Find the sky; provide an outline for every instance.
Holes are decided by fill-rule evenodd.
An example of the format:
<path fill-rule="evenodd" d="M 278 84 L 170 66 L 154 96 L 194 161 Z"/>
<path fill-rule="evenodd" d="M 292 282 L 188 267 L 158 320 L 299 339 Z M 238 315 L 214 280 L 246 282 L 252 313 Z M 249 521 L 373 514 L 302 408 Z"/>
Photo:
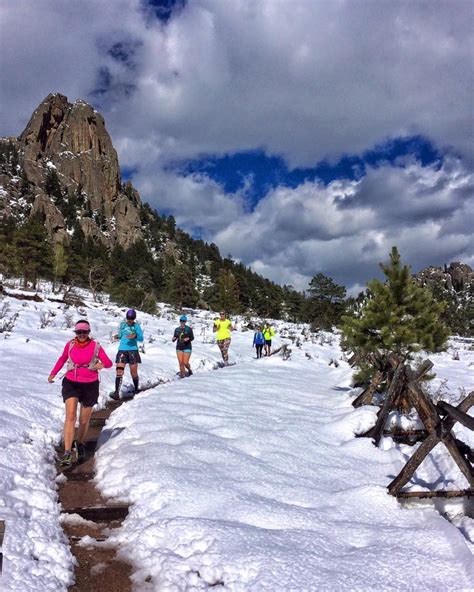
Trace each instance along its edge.
<path fill-rule="evenodd" d="M 209 242 L 273 281 L 305 290 L 312 276 L 322 272 L 356 292 L 380 272 L 378 263 L 386 260 L 394 244 L 414 271 L 459 260 L 474 266 L 473 146 L 474 132 L 473 6 L 471 1 L 299 0 L 100 0 L 0 0 L 0 135 L 19 135 L 34 109 L 51 91 L 90 101 L 103 115 L 119 156 L 123 177 L 132 179 L 142 198 L 163 214 L 172 214 L 180 227 Z"/>

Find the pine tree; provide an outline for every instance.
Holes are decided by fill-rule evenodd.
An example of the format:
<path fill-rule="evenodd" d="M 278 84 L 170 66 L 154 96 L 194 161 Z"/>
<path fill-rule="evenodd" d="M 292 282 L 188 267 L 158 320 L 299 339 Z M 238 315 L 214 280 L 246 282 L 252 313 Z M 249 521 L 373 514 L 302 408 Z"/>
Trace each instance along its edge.
<path fill-rule="evenodd" d="M 376 279 L 368 283 L 368 294 L 356 316 L 343 316 L 343 330 L 344 340 L 347 346 L 357 351 L 368 352 L 379 350 L 385 353 L 392 352 L 397 353 L 408 359 L 412 353 L 423 349 L 430 352 L 444 350 L 448 333 L 447 328 L 441 323 L 440 318 L 444 305 L 435 302 L 430 291 L 417 285 L 411 275 L 409 267 L 401 264 L 397 248 L 393 247 L 390 256 L 390 263 L 381 267 L 387 279 L 384 283 Z"/>
<path fill-rule="evenodd" d="M 45 183 L 45 190 L 47 194 L 55 198 L 59 202 L 63 202 L 64 198 L 61 187 L 58 174 L 54 168 L 49 168 L 46 176 Z"/>
<path fill-rule="evenodd" d="M 32 217 L 17 231 L 14 242 L 20 267 L 20 272 L 24 275 L 25 286 L 30 281 L 35 288 L 39 277 L 51 278 L 53 265 L 53 252 L 44 225 L 44 221 L 36 217 Z"/>
<path fill-rule="evenodd" d="M 188 307 L 195 307 L 199 298 L 199 295 L 195 287 L 193 279 L 189 268 L 183 264 L 177 265 L 168 272 L 167 277 L 166 295 L 170 303 L 171 303 L 179 307 L 187 306 Z"/>
<path fill-rule="evenodd" d="M 67 271 L 68 267 L 68 258 L 65 251 L 64 245 L 61 243 L 54 244 L 53 253 L 53 288 L 57 281 L 63 281 Z"/>
<path fill-rule="evenodd" d="M 333 279 L 319 272 L 310 282 L 308 291 L 310 296 L 306 303 L 305 308 L 307 318 L 312 325 L 314 329 L 331 330 L 333 326 L 339 324 L 345 307 L 344 300 L 346 293 L 345 287 L 336 283 Z"/>
<path fill-rule="evenodd" d="M 18 257 L 18 254 L 14 244 L 14 240 L 16 235 L 16 220 L 12 217 L 5 216 L 0 219 L 0 273 L 8 276 L 18 274 L 20 273 Z"/>
<path fill-rule="evenodd" d="M 218 290 L 217 300 L 218 308 L 226 311 L 230 313 L 236 313 L 240 311 L 239 290 L 236 279 L 232 272 L 228 269 L 225 269 L 220 272 L 217 283 L 217 292 Z"/>

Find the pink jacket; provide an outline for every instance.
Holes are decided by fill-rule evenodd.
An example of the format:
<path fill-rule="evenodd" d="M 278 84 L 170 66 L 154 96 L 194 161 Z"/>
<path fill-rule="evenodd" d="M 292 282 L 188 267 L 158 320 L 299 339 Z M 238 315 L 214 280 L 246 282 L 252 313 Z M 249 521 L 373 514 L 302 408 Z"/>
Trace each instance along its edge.
<path fill-rule="evenodd" d="M 69 354 L 70 340 L 66 345 L 62 354 L 57 361 L 50 374 L 55 377 L 67 361 L 69 356 L 74 364 L 80 366 L 89 364 L 93 358 L 95 347 L 95 341 L 91 340 L 85 347 L 81 348 L 74 345 Z M 81 382 L 93 382 L 98 380 L 98 371 L 93 371 L 86 367 L 78 367 L 66 372 L 65 377 L 72 381 Z M 99 359 L 104 365 L 105 368 L 110 368 L 113 364 L 101 346 L 97 354 Z"/>

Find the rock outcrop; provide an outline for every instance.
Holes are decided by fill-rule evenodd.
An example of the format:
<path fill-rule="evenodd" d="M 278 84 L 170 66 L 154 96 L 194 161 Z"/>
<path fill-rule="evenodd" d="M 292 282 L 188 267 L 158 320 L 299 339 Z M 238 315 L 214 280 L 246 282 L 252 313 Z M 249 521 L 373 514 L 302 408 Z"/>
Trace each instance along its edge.
<path fill-rule="evenodd" d="M 0 140 L 0 148 L 4 152 L 10 150 L 13 156 L 8 163 L 3 162 L 0 171 L 0 198 L 4 214 L 18 216 L 40 213 L 44 218 L 47 230 L 55 241 L 67 241 L 71 231 L 71 215 L 67 216 L 65 212 L 69 199 L 74 205 L 68 210 L 75 210 L 77 220 L 86 236 L 99 239 L 110 247 L 117 243 L 126 248 L 142 237 L 140 214 L 141 202 L 138 193 L 130 185 L 122 186 L 118 158 L 102 117 L 92 106 L 81 100 L 71 103 L 63 94 L 49 94 L 34 112 L 25 129 L 18 138 L 7 138 Z M 47 182 L 53 176 L 59 183 L 60 191 L 52 195 Z"/>
<path fill-rule="evenodd" d="M 440 290 L 444 290 L 450 292 L 462 292 L 474 286 L 474 272 L 469 265 L 458 262 L 451 262 L 449 266 L 445 265 L 444 268 L 431 266 L 421 271 L 414 276 L 417 281 L 422 285 L 427 285 L 431 287 L 435 286 Z"/>

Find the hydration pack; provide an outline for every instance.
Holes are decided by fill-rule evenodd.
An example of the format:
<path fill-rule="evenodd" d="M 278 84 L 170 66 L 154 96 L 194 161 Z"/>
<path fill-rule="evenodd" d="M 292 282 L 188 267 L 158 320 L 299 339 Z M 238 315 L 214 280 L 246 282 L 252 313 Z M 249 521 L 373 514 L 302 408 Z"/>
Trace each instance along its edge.
<path fill-rule="evenodd" d="M 70 341 L 68 353 L 67 368 L 68 372 L 72 370 L 77 370 L 77 368 L 87 368 L 92 371 L 98 372 L 94 365 L 99 361 L 98 354 L 100 347 L 100 343 L 97 341 L 94 342 L 95 344 L 93 355 L 89 363 L 87 364 L 81 364 L 79 365 L 74 363 L 71 358 L 71 351 L 75 344 L 75 339 Z"/>

